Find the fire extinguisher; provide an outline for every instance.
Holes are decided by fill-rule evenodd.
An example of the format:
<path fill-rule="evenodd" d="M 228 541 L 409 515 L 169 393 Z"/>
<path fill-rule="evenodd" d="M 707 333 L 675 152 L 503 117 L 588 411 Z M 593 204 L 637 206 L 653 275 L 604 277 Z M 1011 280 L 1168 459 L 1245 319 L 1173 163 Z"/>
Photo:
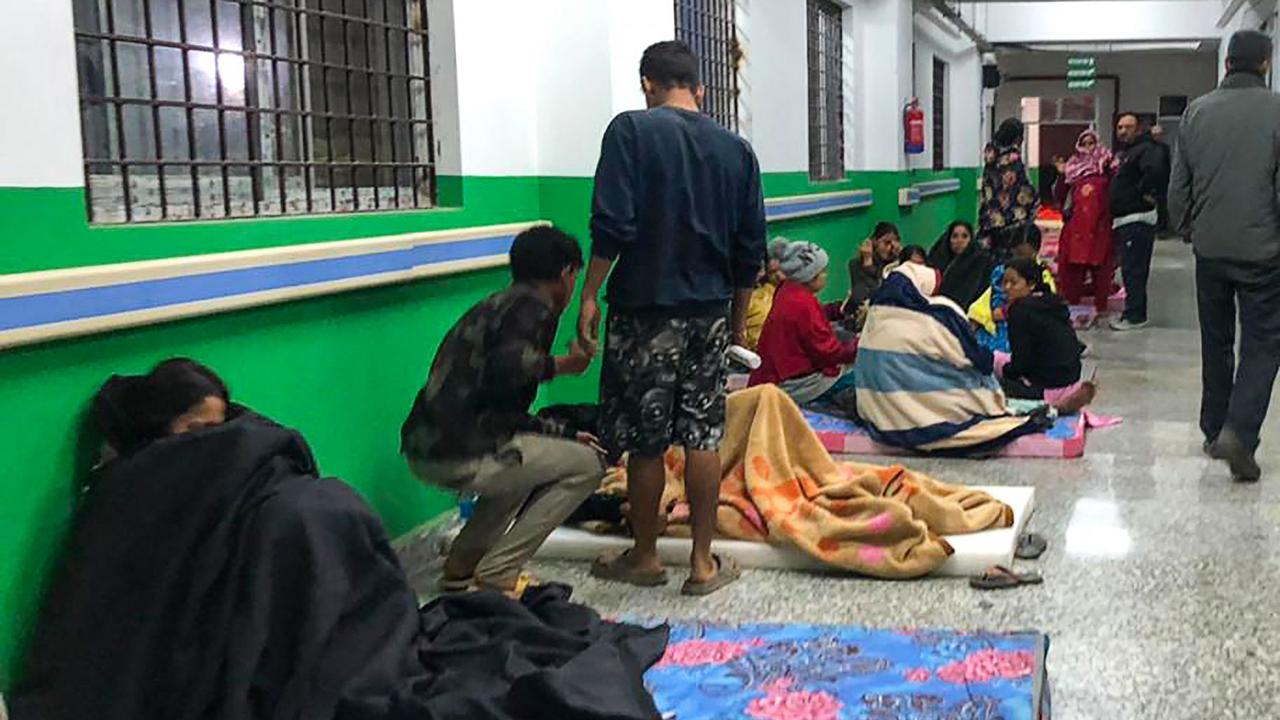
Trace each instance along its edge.
<path fill-rule="evenodd" d="M 918 99 L 914 98 L 905 106 L 903 115 L 905 147 L 906 154 L 911 155 L 922 154 L 925 150 L 925 127 L 924 112 L 920 109 Z"/>

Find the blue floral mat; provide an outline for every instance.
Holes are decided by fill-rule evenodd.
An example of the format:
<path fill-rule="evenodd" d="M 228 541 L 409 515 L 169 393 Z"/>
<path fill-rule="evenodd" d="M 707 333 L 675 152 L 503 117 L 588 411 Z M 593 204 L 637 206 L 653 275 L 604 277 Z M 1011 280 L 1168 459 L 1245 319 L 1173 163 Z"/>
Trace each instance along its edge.
<path fill-rule="evenodd" d="M 645 676 L 664 719 L 675 720 L 750 718 L 761 720 L 1042 720 L 1049 718 L 1045 668 L 1046 636 L 1033 632 L 1000 633 L 902 629 L 895 630 L 813 625 L 735 625 L 674 624 L 667 653 Z"/>

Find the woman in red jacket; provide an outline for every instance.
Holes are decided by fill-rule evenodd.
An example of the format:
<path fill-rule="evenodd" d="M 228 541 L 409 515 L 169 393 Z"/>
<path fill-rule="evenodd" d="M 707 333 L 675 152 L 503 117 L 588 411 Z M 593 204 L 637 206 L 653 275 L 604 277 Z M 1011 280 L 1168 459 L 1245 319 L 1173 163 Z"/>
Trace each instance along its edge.
<path fill-rule="evenodd" d="M 763 364 L 750 375 L 750 386 L 768 383 L 777 384 L 800 405 L 831 398 L 843 389 L 852 385 L 851 365 L 856 355 L 856 340 L 842 343 L 832 330 L 830 317 L 816 295 L 827 285 L 829 256 L 821 247 L 809 242 L 791 242 L 779 237 L 771 245 L 771 256 L 780 258 L 780 267 L 785 280 L 776 292 L 772 308 L 761 332 L 758 349 Z"/>

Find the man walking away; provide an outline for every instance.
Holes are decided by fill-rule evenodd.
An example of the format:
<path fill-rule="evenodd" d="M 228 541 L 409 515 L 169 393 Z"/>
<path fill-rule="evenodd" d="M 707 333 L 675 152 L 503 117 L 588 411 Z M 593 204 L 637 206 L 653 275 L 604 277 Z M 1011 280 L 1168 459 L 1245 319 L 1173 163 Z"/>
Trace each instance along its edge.
<path fill-rule="evenodd" d="M 1149 133 L 1143 132 L 1138 117 L 1131 112 L 1121 115 L 1117 125 L 1117 153 L 1121 165 L 1110 185 L 1110 208 L 1113 218 L 1113 236 L 1120 262 L 1127 299 L 1123 314 L 1109 324 L 1114 331 L 1125 331 L 1145 328 L 1148 322 L 1147 286 L 1158 221 L 1158 199 L 1165 191 L 1168 177 L 1164 170 L 1162 152 Z"/>
<path fill-rule="evenodd" d="M 730 342 L 743 343 L 747 305 L 765 254 L 765 224 L 758 163 L 748 143 L 698 111 L 702 93 L 697 58 L 684 43 L 669 40 L 646 48 L 639 67 L 648 110 L 620 113 L 606 130 L 595 178 L 591 226 L 593 246 L 581 302 L 580 337 L 592 348 L 598 339 L 600 313 L 597 296 L 612 267 L 607 298 L 610 307 L 601 380 L 601 436 L 609 449 L 628 452 L 628 490 L 634 547 L 625 554 L 598 559 L 591 572 L 599 577 L 640 585 L 663 585 L 667 579 L 656 550 L 660 501 L 665 482 L 664 454 L 672 443 L 686 450 L 685 480 L 693 529 L 691 572 L 682 592 L 704 596 L 739 577 L 733 559 L 711 555 L 711 541 L 715 530 L 721 470 L 718 453 L 725 422 L 725 354 Z"/>
<path fill-rule="evenodd" d="M 1200 422 L 1209 455 L 1228 462 L 1236 481 L 1257 481 L 1261 473 L 1254 456 L 1280 362 L 1280 117 L 1280 97 L 1266 87 L 1273 43 L 1264 33 L 1243 30 L 1230 38 L 1226 77 L 1218 89 L 1194 101 L 1185 112 L 1175 158 L 1170 193 L 1170 214 L 1175 229 L 1190 233 L 1196 256 L 1196 282 L 1202 346 L 1202 400 Z M 1237 318 L 1242 332 L 1238 366 L 1235 350 Z"/>

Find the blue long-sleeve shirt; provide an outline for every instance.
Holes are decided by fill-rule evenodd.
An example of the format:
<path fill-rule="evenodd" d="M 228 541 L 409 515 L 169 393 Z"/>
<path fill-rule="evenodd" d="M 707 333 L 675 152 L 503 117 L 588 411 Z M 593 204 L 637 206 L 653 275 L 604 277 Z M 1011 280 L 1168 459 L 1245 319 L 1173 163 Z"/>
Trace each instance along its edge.
<path fill-rule="evenodd" d="M 753 288 L 765 256 L 765 218 L 758 163 L 748 142 L 700 113 L 665 107 L 625 112 L 614 118 L 605 133 L 595 177 L 591 225 L 592 255 L 617 262 L 609 281 L 606 297 L 612 309 L 691 316 L 723 312 L 735 289 Z"/>

